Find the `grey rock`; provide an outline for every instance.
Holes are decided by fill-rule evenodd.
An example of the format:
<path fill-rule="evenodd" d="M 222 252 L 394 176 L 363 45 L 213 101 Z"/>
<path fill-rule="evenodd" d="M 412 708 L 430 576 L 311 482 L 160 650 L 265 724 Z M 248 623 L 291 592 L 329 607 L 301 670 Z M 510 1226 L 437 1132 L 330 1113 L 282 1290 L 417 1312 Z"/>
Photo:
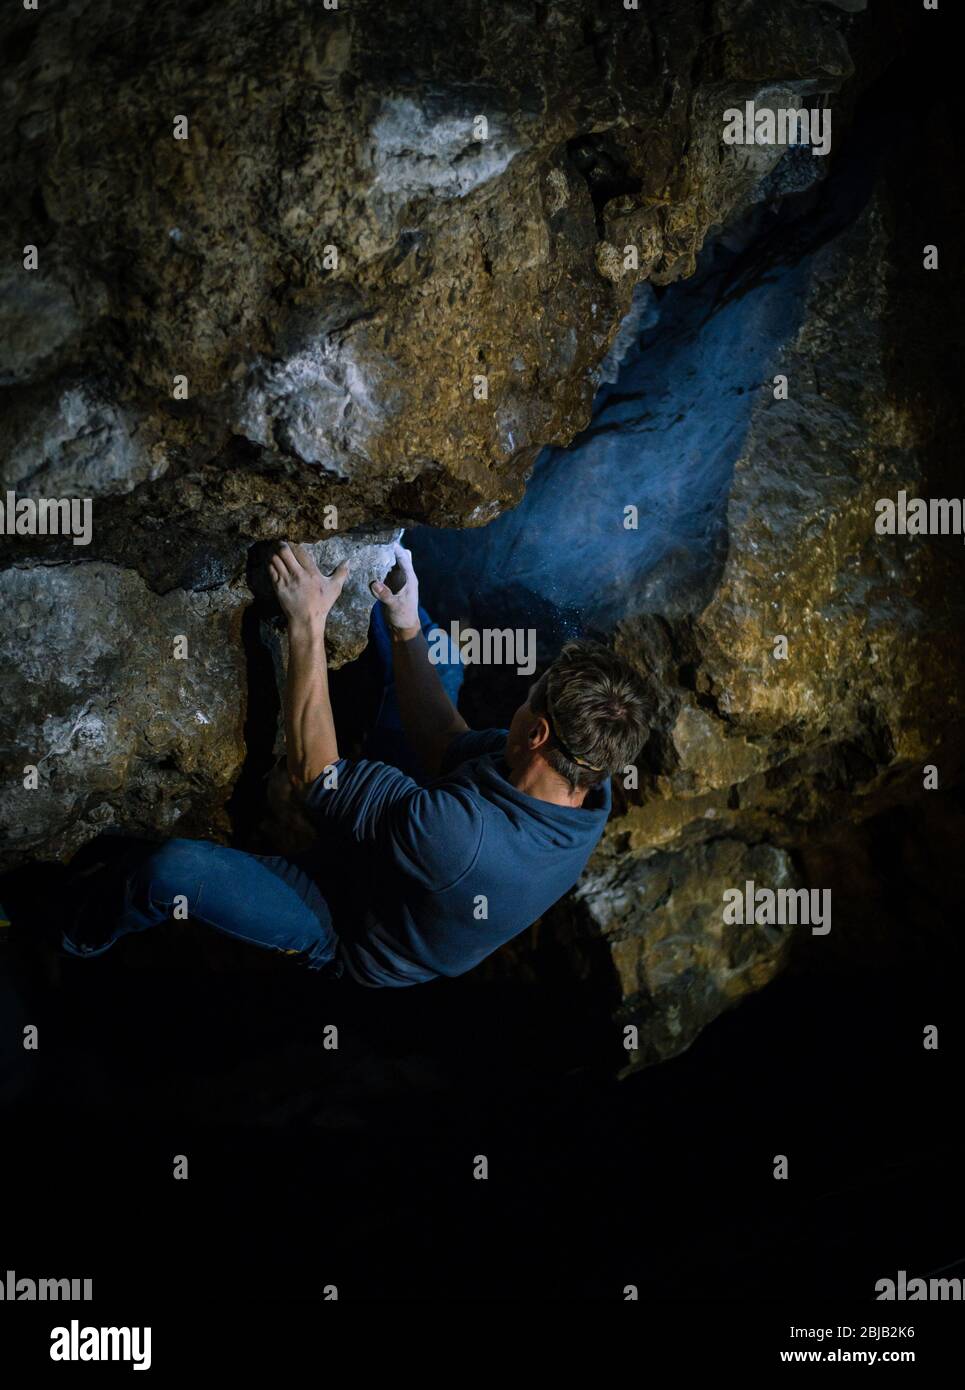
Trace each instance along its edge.
<path fill-rule="evenodd" d="M 0 479 L 4 487 L 30 497 L 107 497 L 127 494 L 139 484 L 163 476 L 169 462 L 160 448 L 149 452 L 142 438 L 137 438 L 138 424 L 125 409 L 114 402 L 92 380 L 80 380 L 58 387 L 47 384 L 17 398 L 0 426 Z"/>
<path fill-rule="evenodd" d="M 7 271 L 0 283 L 0 340 L 2 355 L 0 359 L 0 387 L 32 380 L 79 332 L 83 323 L 70 294 L 69 286 L 42 276 L 39 270 L 12 269 Z"/>
<path fill-rule="evenodd" d="M 599 960 L 641 1036 L 631 1067 L 676 1054 L 722 1010 L 771 979 L 788 957 L 787 933 L 721 931 L 719 893 L 747 877 L 794 884 L 837 833 L 910 796 L 928 759 L 954 784 L 961 762 L 961 553 L 874 534 L 874 498 L 899 488 L 940 488 L 946 443 L 961 438 L 960 391 L 941 375 L 952 348 L 940 293 L 900 257 L 924 237 L 885 187 L 845 233 L 831 224 L 748 258 L 712 305 L 698 263 L 707 238 L 740 261 L 756 205 L 816 194 L 824 165 L 805 152 L 721 145 L 723 111 L 734 104 L 832 102 L 853 70 L 845 39 L 861 1 L 728 0 L 692 7 L 656 0 L 633 13 L 564 0 L 542 11 L 472 2 L 454 12 L 426 0 L 399 9 L 362 0 L 339 12 L 285 0 L 269 10 L 234 0 L 195 14 L 132 0 L 120 30 L 108 5 L 76 0 L 43 21 L 8 6 L 0 27 L 10 57 L 0 131 L 6 164 L 0 218 L 7 245 L 45 248 L 39 278 L 7 272 L 0 311 L 11 342 L 3 372 L 2 478 L 19 488 L 95 496 L 95 538 L 85 562 L 54 546 L 0 544 L 4 860 L 69 852 L 113 820 L 151 831 L 227 834 L 224 806 L 244 761 L 247 665 L 241 642 L 245 561 L 253 542 L 306 537 L 328 569 L 350 550 L 354 572 L 328 632 L 333 666 L 362 650 L 372 601 L 367 581 L 386 572 L 396 528 L 418 522 L 482 532 L 434 537 L 427 574 L 462 615 L 524 613 L 547 653 L 569 631 L 598 628 L 656 684 L 656 714 L 638 789 L 618 789 L 612 823 L 579 891 L 546 920 L 586 971 Z M 941 130 L 921 152 L 936 197 L 954 154 Z M 261 627 L 283 673 L 284 639 L 267 617 Z M 189 141 L 174 141 L 168 121 L 187 112 Z M 773 661 L 774 633 L 789 636 L 790 661 Z M 792 382 L 786 403 L 770 391 L 778 371 Z M 338 537 L 324 536 L 327 506 L 338 506 Z M 172 400 L 174 375 L 188 377 L 189 399 Z M 173 659 L 175 635 L 188 635 L 190 659 Z M 927 333 L 945 343 L 926 371 Z M 635 534 L 622 524 L 628 503 L 640 508 Z M 39 789 L 23 789 L 24 767 L 38 767 Z M 487 140 L 474 140 L 474 116 L 487 117 Z M 589 422 L 599 384 L 614 388 Z"/>
<path fill-rule="evenodd" d="M 4 680 L 0 686 L 1 856 L 7 864 L 32 853 L 65 855 L 110 823 L 146 832 L 175 833 L 181 822 L 225 832 L 223 806 L 243 759 L 241 736 L 245 702 L 244 659 L 240 643 L 240 612 L 250 596 L 242 585 L 204 593 L 177 592 L 153 596 L 136 574 L 101 563 L 58 566 L 30 565 L 6 569 L 0 576 L 5 621 L 3 639 Z M 185 660 L 175 656 L 178 637 L 188 641 Z M 23 786 L 31 767 L 37 770 L 37 788 Z"/>

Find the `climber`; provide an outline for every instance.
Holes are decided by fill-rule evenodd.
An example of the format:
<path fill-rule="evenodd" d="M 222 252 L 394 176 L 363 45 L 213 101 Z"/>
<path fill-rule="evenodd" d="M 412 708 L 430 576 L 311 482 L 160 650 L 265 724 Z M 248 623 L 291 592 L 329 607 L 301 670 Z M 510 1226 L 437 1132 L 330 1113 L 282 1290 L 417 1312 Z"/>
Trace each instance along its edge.
<path fill-rule="evenodd" d="M 604 828 L 610 807 L 610 776 L 633 762 L 647 735 L 646 692 L 633 671 L 602 645 L 573 641 L 533 684 L 507 729 L 469 730 L 430 657 L 411 553 L 397 544 L 398 591 L 374 581 L 373 637 L 384 659 L 383 710 L 397 708 L 415 776 L 383 760 L 341 757 L 329 697 L 325 645 L 326 621 L 349 572 L 346 561 L 326 577 L 303 548 L 283 541 L 270 561 L 271 583 L 288 621 L 289 657 L 284 703 L 288 792 L 316 835 L 307 851 L 283 856 L 258 856 L 204 841 L 174 839 L 78 876 L 76 916 L 62 932 L 61 947 L 74 956 L 99 956 L 121 937 L 176 916 L 189 917 L 242 940 L 298 956 L 309 967 L 368 986 L 405 986 L 466 972 L 537 919 L 575 883 Z"/>

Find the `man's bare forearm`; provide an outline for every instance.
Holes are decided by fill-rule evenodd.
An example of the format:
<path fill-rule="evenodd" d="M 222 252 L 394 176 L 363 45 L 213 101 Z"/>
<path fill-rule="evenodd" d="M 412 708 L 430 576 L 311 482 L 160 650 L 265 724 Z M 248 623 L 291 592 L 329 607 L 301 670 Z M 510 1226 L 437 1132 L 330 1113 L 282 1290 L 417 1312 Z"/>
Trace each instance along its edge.
<path fill-rule="evenodd" d="M 289 643 L 288 667 L 284 699 L 288 774 L 294 788 L 303 788 L 316 779 L 327 766 L 337 761 L 339 755 L 329 693 L 325 639 L 325 618 L 313 616 L 305 619 L 290 619 L 288 631 Z"/>
<path fill-rule="evenodd" d="M 437 671 L 429 659 L 429 648 L 420 626 L 392 630 L 394 676 L 403 726 L 407 738 L 430 776 L 438 775 L 445 750 L 456 735 L 466 731 L 468 727 L 446 693 Z"/>

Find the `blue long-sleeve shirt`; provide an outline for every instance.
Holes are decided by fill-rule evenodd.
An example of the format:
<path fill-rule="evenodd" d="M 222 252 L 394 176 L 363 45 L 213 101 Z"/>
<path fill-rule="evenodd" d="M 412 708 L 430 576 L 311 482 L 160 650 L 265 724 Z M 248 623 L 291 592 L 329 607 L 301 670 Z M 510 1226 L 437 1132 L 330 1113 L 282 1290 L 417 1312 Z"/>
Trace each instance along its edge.
<path fill-rule="evenodd" d="M 464 973 L 530 925 L 576 882 L 604 829 L 611 805 L 610 781 L 589 792 L 582 807 L 565 807 L 534 798 L 512 786 L 503 754 L 507 730 L 469 731 L 452 740 L 439 778 L 424 788 L 397 769 L 381 762 L 338 760 L 336 786 L 327 787 L 324 775 L 313 783 L 306 797 L 308 812 L 320 834 L 313 872 L 331 906 L 345 969 L 361 984 L 397 987 Z"/>

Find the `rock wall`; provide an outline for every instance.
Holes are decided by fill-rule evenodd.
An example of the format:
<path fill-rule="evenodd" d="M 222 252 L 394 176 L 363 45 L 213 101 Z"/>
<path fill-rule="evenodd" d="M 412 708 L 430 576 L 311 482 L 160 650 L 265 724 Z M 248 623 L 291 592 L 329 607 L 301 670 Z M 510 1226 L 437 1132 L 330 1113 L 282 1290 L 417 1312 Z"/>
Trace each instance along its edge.
<path fill-rule="evenodd" d="M 936 768 L 935 790 L 960 783 L 965 762 L 965 734 L 960 693 L 965 672 L 960 636 L 964 622 L 962 537 L 878 535 L 876 501 L 906 490 L 909 497 L 941 495 L 929 459 L 933 420 L 903 400 L 891 377 L 893 341 L 917 275 L 900 262 L 886 195 L 878 197 L 848 232 L 814 255 L 801 326 L 773 366 L 790 380 L 790 399 L 778 402 L 764 385 L 735 467 L 727 505 L 728 554 L 718 585 L 685 634 L 671 637 L 679 699 L 659 770 L 646 796 L 609 827 L 619 854 L 661 859 L 673 848 L 706 889 L 675 936 L 672 966 L 658 949 L 661 933 L 645 892 L 620 916 L 613 937 L 614 962 L 624 983 L 625 1015 L 643 1022 L 642 1061 L 680 1049 L 742 989 L 753 989 L 786 958 L 787 941 L 759 927 L 755 945 L 741 932 L 739 949 L 720 932 L 722 892 L 705 862 L 707 848 L 741 843 L 743 854 L 724 886 L 752 881 L 779 887 L 754 867 L 762 848 L 799 851 L 792 871 L 794 884 L 828 885 L 827 866 L 809 873 L 806 851 L 834 840 L 841 828 L 926 796 L 926 767 Z M 797 927 L 798 948 L 817 958 L 825 943 Z M 620 638 L 628 651 L 647 650 L 630 624 Z M 678 1035 L 668 1038 L 666 1019 L 680 1016 Z M 787 638 L 787 658 L 775 657 L 778 636 Z"/>
<path fill-rule="evenodd" d="M 524 504 L 492 524 L 480 549 L 462 532 L 419 533 L 417 556 L 460 577 L 431 593 L 445 620 L 534 623 L 549 645 L 588 627 L 609 636 L 652 686 L 655 715 L 636 786 L 617 790 L 617 811 L 579 889 L 512 956 L 511 967 L 545 973 L 558 965 L 606 991 L 618 1020 L 639 1030 L 630 1068 L 674 1055 L 688 1046 L 711 1019 L 787 965 L 829 962 L 839 953 L 838 936 L 813 935 L 806 926 L 726 929 L 722 892 L 742 885 L 831 888 L 852 950 L 861 951 L 857 920 L 880 951 L 883 887 L 895 865 L 883 857 L 875 894 L 847 892 L 849 853 L 862 858 L 897 807 L 910 808 L 935 835 L 931 797 L 961 785 L 965 754 L 962 708 L 965 555 L 961 535 L 887 535 L 876 530 L 880 498 L 957 498 L 962 406 L 953 378 L 960 272 L 947 264 L 941 277 L 924 269 L 924 249 L 953 224 L 961 201 L 945 170 L 950 153 L 940 110 L 897 129 L 884 92 L 871 90 L 834 172 L 820 184 L 752 211 L 709 247 L 694 278 L 645 305 L 617 374 L 600 391 L 592 424 L 568 448 L 550 450 L 539 460 Z M 504 698 L 503 718 L 520 694 L 480 674 L 477 707 Z M 923 885 L 938 925 L 951 911 L 939 884 Z M 637 529 L 626 531 L 626 506 L 637 508 Z M 922 113 L 920 88 L 908 103 Z"/>
<path fill-rule="evenodd" d="M 632 1065 L 674 1055 L 716 1014 L 785 966 L 794 946 L 787 931 L 727 932 L 719 919 L 722 887 L 749 877 L 789 886 L 809 882 L 836 830 L 908 801 L 928 761 L 954 782 L 961 766 L 960 548 L 875 534 L 874 501 L 899 489 L 940 494 L 962 422 L 945 366 L 929 364 L 923 323 L 951 342 L 940 280 L 921 278 L 921 247 L 936 236 L 924 212 L 950 155 L 940 118 L 915 156 L 859 162 L 847 177 L 806 150 L 722 144 L 722 111 L 743 103 L 832 106 L 840 146 L 864 87 L 896 56 L 857 0 L 714 0 L 704 5 L 591 3 L 351 6 L 72 0 L 52 12 L 7 11 L 2 222 L 6 246 L 26 249 L 0 269 L 0 486 L 3 496 L 92 499 L 90 544 L 56 536 L 0 535 L 2 864 L 67 854 L 113 820 L 144 831 L 229 834 L 225 805 L 252 763 L 251 733 L 272 661 L 284 663 L 260 570 L 262 543 L 285 535 L 312 543 L 328 565 L 351 553 L 354 574 L 330 636 L 333 667 L 365 646 L 371 577 L 387 573 L 392 536 L 415 523 L 447 529 L 419 542 L 427 581 L 454 614 L 536 622 L 545 657 L 565 634 L 588 627 L 607 634 L 654 683 L 655 719 L 638 789 L 627 789 L 583 885 L 548 923 L 574 970 L 602 972 L 620 1018 L 641 1030 Z M 626 504 L 638 506 L 640 530 L 622 526 Z M 823 195 L 835 176 L 854 201 Z M 773 397 L 775 374 L 788 376 L 788 399 Z M 487 714 L 500 692 L 476 688 Z M 848 44 L 865 56 L 856 82 Z"/>
<path fill-rule="evenodd" d="M 928 212 L 906 190 L 939 186 L 944 137 L 936 117 L 929 155 L 913 145 L 892 158 L 868 203 L 849 225 L 809 250 L 806 228 L 826 237 L 827 220 L 813 213 L 750 273 L 733 264 L 707 320 L 687 339 L 691 360 L 714 360 L 715 344 L 743 339 L 719 321 L 730 317 L 758 329 L 736 369 L 753 404 L 737 436 L 719 522 L 725 549 L 712 581 L 676 556 L 650 555 L 633 590 L 638 611 L 613 623 L 608 585 L 619 589 L 620 553 L 565 583 L 570 613 L 588 611 L 654 686 L 658 711 L 636 789 L 625 791 L 581 886 L 517 955 L 513 969 L 543 970 L 563 952 L 567 970 L 607 988 L 617 1020 L 639 1030 L 629 1069 L 678 1054 L 711 1020 L 792 962 L 833 968 L 845 953 L 896 958 L 956 929 L 940 884 L 955 866 L 936 802 L 965 776 L 964 676 L 965 562 L 961 535 L 889 535 L 876 531 L 879 498 L 957 498 L 962 399 L 952 386 L 958 271 L 931 280 L 922 263 L 930 228 L 950 224 L 954 204 Z M 543 462 L 549 477 L 568 474 L 577 496 L 584 467 L 602 483 L 591 506 L 606 508 L 615 535 L 635 480 L 659 484 L 643 497 L 663 508 L 660 536 L 673 538 L 674 473 L 665 461 L 698 425 L 682 424 L 656 447 L 607 430 L 609 403 L 604 397 L 593 428 Z M 761 887 L 828 888 L 840 914 L 836 932 L 813 934 L 808 926 L 726 928 L 723 893 L 750 881 Z M 665 305 L 666 334 L 642 335 L 640 356 L 617 379 L 614 408 L 644 433 L 672 417 L 675 400 L 693 398 L 690 381 L 654 405 L 647 393 L 690 314 L 683 287 L 681 306 Z M 531 492 L 532 513 L 506 524 L 486 557 L 494 574 L 505 574 L 522 534 L 536 533 L 553 486 Z M 759 331 L 773 316 L 757 299 L 787 306 L 788 278 L 797 302 L 783 342 Z M 727 421 L 724 400 L 691 407 Z M 538 567 L 524 565 L 524 596 L 538 587 Z M 692 504 L 692 470 L 685 460 L 679 486 Z M 636 473 L 631 458 L 650 448 L 652 466 Z M 719 492 L 714 478 L 705 502 L 715 517 Z M 787 400 L 774 396 L 778 376 L 787 377 Z M 718 378 L 725 399 L 735 388 L 726 372 Z M 875 857 L 876 825 L 888 852 Z M 901 839 L 893 828 L 898 809 L 905 816 Z M 519 587 L 505 596 L 523 611 Z M 903 905 L 895 914 L 885 884 Z"/>
<path fill-rule="evenodd" d="M 1 275 L 0 480 L 3 496 L 91 498 L 94 535 L 83 548 L 60 536 L 0 535 L 0 584 L 27 617 L 3 630 L 4 863 L 26 854 L 64 853 L 111 815 L 168 832 L 187 809 L 190 823 L 215 823 L 241 759 L 246 696 L 239 655 L 215 650 L 237 636 L 252 543 L 285 535 L 316 542 L 333 531 L 354 549 L 356 535 L 416 521 L 475 527 L 516 501 L 539 448 L 568 440 L 587 421 L 598 368 L 641 280 L 663 284 L 689 274 L 707 231 L 747 201 L 781 155 L 775 148 L 721 146 L 721 110 L 763 92 L 800 96 L 836 87 L 852 70 L 839 16 L 797 0 L 723 0 L 682 13 L 671 0 L 630 11 L 602 1 L 531 6 L 471 3 L 451 12 L 429 0 L 392 8 L 366 0 L 336 9 L 299 3 L 162 6 L 126 0 L 71 0 L 49 12 L 9 10 L 1 22 L 7 62 L 1 132 L 5 161 L 0 221 L 10 253 Z M 112 725 L 110 754 L 95 776 L 79 735 L 91 713 L 104 723 L 138 669 L 152 717 L 129 706 Z M 371 565 L 363 558 L 351 583 L 351 624 L 332 645 L 336 665 L 363 645 Z M 183 610 L 202 623 L 187 666 L 168 664 Z M 216 712 L 184 739 L 185 701 Z M 21 786 L 25 766 L 43 767 L 41 798 Z M 623 247 L 637 247 L 639 268 L 624 272 Z"/>

